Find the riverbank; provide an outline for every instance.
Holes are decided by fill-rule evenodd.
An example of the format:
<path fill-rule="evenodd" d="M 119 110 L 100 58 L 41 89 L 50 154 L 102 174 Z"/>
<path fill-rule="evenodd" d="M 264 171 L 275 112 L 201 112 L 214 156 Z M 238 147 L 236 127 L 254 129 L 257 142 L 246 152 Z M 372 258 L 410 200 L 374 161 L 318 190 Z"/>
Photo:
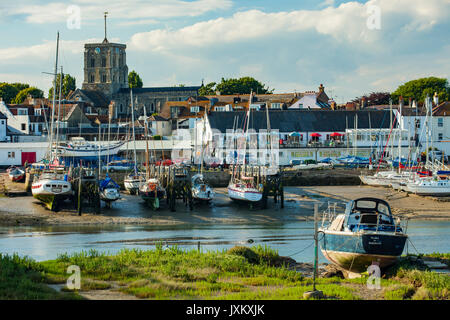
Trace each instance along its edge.
<path fill-rule="evenodd" d="M 312 290 L 311 267 L 288 258 L 279 256 L 277 252 L 267 247 L 235 247 L 225 251 L 214 251 L 203 252 L 195 250 L 184 251 L 174 247 L 165 248 L 159 244 L 154 250 L 123 250 L 113 256 L 100 253 L 94 250 L 68 255 L 63 253 L 55 260 L 40 262 L 16 256 L 0 256 L 0 263 L 5 268 L 0 269 L 0 299 L 104 299 L 113 300 L 136 299 L 162 299 L 167 300 L 180 299 L 259 300 L 263 299 L 286 300 L 303 300 L 303 293 Z M 378 289 L 370 289 L 367 285 L 367 275 L 357 279 L 344 279 L 333 269 L 321 271 L 316 287 L 324 293 L 324 299 L 343 300 L 366 300 L 449 299 L 450 276 L 428 271 L 420 256 L 409 256 L 402 258 L 398 264 L 385 272 L 382 278 Z M 68 276 L 67 268 L 73 264 L 81 269 L 81 286 L 79 290 L 71 291 L 66 286 Z M 449 265 L 448 254 L 434 254 L 432 258 Z"/>
<path fill-rule="evenodd" d="M 425 197 L 421 197 L 397 192 L 391 189 L 365 186 L 319 186 L 315 187 L 285 187 L 285 207 L 282 209 L 270 199 L 268 209 L 263 210 L 257 209 L 250 210 L 248 206 L 235 203 L 229 199 L 225 188 L 215 188 L 216 196 L 212 204 L 206 205 L 196 205 L 192 212 L 178 200 L 176 213 L 164 208 L 154 212 L 145 206 L 139 197 L 123 194 L 122 199 L 114 203 L 110 209 L 102 208 L 102 213 L 98 215 L 87 210 L 80 217 L 70 203 L 66 202 L 59 212 L 51 212 L 31 196 L 21 197 L 0 197 L 0 226 L 45 226 L 108 225 L 174 225 L 193 224 L 197 225 L 206 224 L 249 224 L 282 223 L 292 221 L 303 221 L 312 219 L 314 203 L 321 203 L 321 210 L 325 209 L 328 203 L 338 203 L 341 208 L 347 201 L 361 197 L 374 197 L 387 200 L 391 206 L 394 215 L 404 218 L 428 220 L 450 220 L 450 214 L 449 203 Z"/>

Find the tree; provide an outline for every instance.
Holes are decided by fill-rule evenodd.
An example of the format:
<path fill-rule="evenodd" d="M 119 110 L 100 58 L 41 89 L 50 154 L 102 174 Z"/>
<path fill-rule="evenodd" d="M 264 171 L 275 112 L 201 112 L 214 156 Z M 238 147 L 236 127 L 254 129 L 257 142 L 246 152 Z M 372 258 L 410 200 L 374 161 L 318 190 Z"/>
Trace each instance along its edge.
<path fill-rule="evenodd" d="M 219 91 L 221 95 L 244 94 L 248 94 L 252 91 L 256 93 L 261 94 L 273 93 L 273 89 L 271 90 L 263 84 L 257 80 L 251 77 L 242 77 L 238 79 L 229 78 L 231 79 L 226 79 L 222 78 L 220 83 L 216 85 L 215 91 Z"/>
<path fill-rule="evenodd" d="M 0 83 L 0 96 L 5 103 L 12 103 L 19 92 L 24 89 L 29 88 L 29 84 L 15 83 L 8 83 L 4 82 L 6 83 Z"/>
<path fill-rule="evenodd" d="M 33 87 L 29 87 L 20 91 L 16 96 L 13 101 L 13 103 L 18 104 L 20 104 L 24 102 L 28 95 L 29 95 L 33 98 L 43 98 L 44 94 L 43 91 L 37 88 Z"/>
<path fill-rule="evenodd" d="M 61 94 L 62 98 L 66 97 L 70 92 L 75 90 L 76 88 L 76 79 L 69 74 L 63 74 L 62 83 L 62 89 Z M 61 74 L 59 73 L 57 74 L 56 85 L 56 98 L 60 97 L 59 96 L 59 90 Z M 52 99 L 53 97 L 53 87 L 49 89 L 48 99 Z"/>
<path fill-rule="evenodd" d="M 411 98 L 421 104 L 423 103 L 428 93 L 429 97 L 433 97 L 435 92 L 437 92 L 439 97 L 439 101 L 446 101 L 450 99 L 450 88 L 447 79 L 443 78 L 431 77 L 427 77 L 409 81 L 398 87 L 391 95 L 394 103 L 398 103 L 399 97 L 402 96 L 405 100 Z"/>
<path fill-rule="evenodd" d="M 198 94 L 201 96 L 215 95 L 215 90 L 216 82 L 211 82 L 206 85 L 207 86 L 203 85 L 198 91 Z"/>
<path fill-rule="evenodd" d="M 366 102 L 366 106 L 381 105 L 389 104 L 389 100 L 391 96 L 392 95 L 388 92 L 373 92 L 368 95 L 366 94 L 360 97 L 355 98 L 350 102 L 357 103 L 361 103 L 362 99 L 365 98 Z"/>
<path fill-rule="evenodd" d="M 141 88 L 143 87 L 143 83 L 142 80 L 137 72 L 133 70 L 133 71 L 130 72 L 128 76 L 128 80 L 129 88 Z"/>

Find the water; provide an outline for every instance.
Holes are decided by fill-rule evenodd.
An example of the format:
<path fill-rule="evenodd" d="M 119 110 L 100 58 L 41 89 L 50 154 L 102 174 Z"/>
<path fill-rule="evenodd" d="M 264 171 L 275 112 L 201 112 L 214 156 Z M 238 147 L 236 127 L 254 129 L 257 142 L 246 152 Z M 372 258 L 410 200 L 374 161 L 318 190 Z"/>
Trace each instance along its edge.
<path fill-rule="evenodd" d="M 230 248 L 236 245 L 267 245 L 278 251 L 280 255 L 289 256 L 300 262 L 313 262 L 313 223 L 309 221 L 290 221 L 285 223 L 245 224 L 219 225 L 185 225 L 174 227 L 134 226 L 56 227 L 0 227 L 0 252 L 10 254 L 16 253 L 29 256 L 39 261 L 57 258 L 58 254 L 78 252 L 93 249 L 103 252 L 115 253 L 124 248 L 152 249 L 158 241 L 169 246 L 177 245 L 181 248 L 190 249 L 196 248 L 199 242 L 203 250 L 221 250 Z M 450 236 L 450 221 L 411 221 L 408 227 L 408 234 L 412 243 L 420 253 L 449 252 Z M 417 253 L 410 243 L 403 253 Z M 319 263 L 327 262 L 319 250 Z"/>

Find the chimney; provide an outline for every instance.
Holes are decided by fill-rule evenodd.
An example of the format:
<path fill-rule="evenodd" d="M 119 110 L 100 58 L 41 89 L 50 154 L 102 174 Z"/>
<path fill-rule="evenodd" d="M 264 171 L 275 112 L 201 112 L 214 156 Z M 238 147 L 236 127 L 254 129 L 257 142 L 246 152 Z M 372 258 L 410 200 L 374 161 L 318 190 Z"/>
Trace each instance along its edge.
<path fill-rule="evenodd" d="M 366 103 L 367 105 L 366 101 L 366 97 L 362 97 L 361 102 L 361 109 L 363 109 L 367 106 Z"/>
<path fill-rule="evenodd" d="M 319 93 L 320 93 L 324 92 L 324 88 L 323 84 L 320 84 L 319 89 Z"/>
<path fill-rule="evenodd" d="M 409 102 L 408 106 L 411 107 L 412 105 L 412 97 L 409 97 Z"/>
<path fill-rule="evenodd" d="M 436 91 L 433 98 L 435 105 L 436 107 L 439 103 L 439 98 L 437 93 Z"/>

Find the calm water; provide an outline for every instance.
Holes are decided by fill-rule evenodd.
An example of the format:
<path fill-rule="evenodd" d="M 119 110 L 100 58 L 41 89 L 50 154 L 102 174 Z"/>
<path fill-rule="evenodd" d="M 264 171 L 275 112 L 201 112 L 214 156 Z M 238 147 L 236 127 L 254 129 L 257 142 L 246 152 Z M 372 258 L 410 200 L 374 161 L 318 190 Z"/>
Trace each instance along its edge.
<path fill-rule="evenodd" d="M 0 252 L 9 254 L 16 253 L 29 256 L 39 261 L 57 258 L 58 254 L 66 252 L 70 253 L 93 249 L 104 252 L 114 253 L 124 248 L 152 249 L 158 241 L 168 246 L 177 245 L 182 248 L 196 248 L 199 242 L 203 250 L 218 250 L 227 249 L 236 245 L 267 245 L 279 251 L 279 255 L 290 256 L 297 261 L 308 262 L 313 260 L 313 222 L 294 221 L 293 222 L 256 225 L 227 225 L 213 226 L 197 225 L 172 227 L 127 226 L 103 227 L 0 227 Z M 423 253 L 440 252 L 450 252 L 450 221 L 443 222 L 431 221 L 415 221 L 409 223 L 408 234 L 412 243 L 418 251 Z M 404 252 L 416 253 L 410 242 Z M 325 258 L 319 253 L 319 262 L 326 262 Z"/>

